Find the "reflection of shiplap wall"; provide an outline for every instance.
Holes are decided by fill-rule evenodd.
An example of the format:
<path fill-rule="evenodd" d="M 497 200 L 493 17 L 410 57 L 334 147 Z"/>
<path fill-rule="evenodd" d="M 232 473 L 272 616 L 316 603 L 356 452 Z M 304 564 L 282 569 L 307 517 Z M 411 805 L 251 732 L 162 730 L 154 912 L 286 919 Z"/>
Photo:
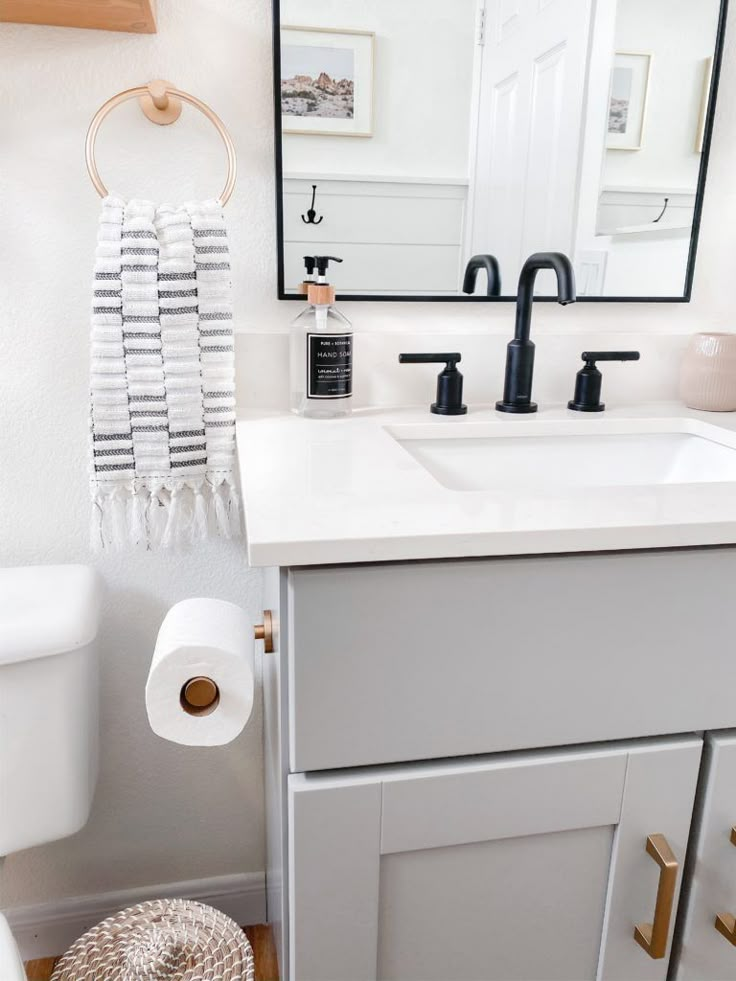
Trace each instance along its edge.
<path fill-rule="evenodd" d="M 605 235 L 616 234 L 617 230 L 652 223 L 651 232 L 661 231 L 666 227 L 691 227 L 694 215 L 695 195 L 692 191 L 674 189 L 614 187 L 604 187 L 600 194 L 598 217 L 598 234 Z M 667 210 L 658 223 L 654 224 L 654 220 L 660 215 L 665 204 L 667 198 Z"/>
<path fill-rule="evenodd" d="M 467 188 L 464 181 L 456 182 L 377 178 L 358 179 L 335 176 L 322 179 L 290 176 L 284 178 L 284 244 L 286 289 L 291 292 L 304 279 L 303 255 L 328 254 L 342 257 L 344 264 L 331 267 L 330 280 L 341 293 L 455 293 L 460 289 L 463 233 Z M 301 220 L 311 203 L 312 183 L 318 184 L 316 210 L 324 219 L 319 225 L 307 225 Z"/>
<path fill-rule="evenodd" d="M 681 296 L 684 289 L 695 201 L 694 193 L 680 189 L 604 187 L 601 191 L 598 214 L 598 233 L 606 243 L 606 267 L 603 294 L 611 296 Z M 665 196 L 669 198 L 667 210 L 658 223 L 653 222 L 662 210 Z"/>

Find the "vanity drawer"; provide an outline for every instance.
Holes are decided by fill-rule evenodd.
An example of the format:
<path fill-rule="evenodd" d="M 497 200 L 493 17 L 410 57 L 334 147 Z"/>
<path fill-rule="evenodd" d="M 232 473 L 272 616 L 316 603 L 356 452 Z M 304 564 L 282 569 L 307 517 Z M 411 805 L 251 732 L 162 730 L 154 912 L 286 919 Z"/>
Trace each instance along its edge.
<path fill-rule="evenodd" d="M 736 605 L 736 549 L 730 548 L 426 562 L 293 569 L 288 572 L 290 601 L 288 657 L 291 771 L 303 771 L 475 754 L 736 726 Z"/>

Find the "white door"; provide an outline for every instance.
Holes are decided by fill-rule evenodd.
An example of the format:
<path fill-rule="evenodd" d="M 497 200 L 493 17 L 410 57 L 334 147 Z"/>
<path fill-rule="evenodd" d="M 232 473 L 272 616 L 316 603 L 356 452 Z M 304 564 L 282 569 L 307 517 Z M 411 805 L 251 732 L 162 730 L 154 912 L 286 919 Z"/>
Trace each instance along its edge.
<path fill-rule="evenodd" d="M 736 734 L 730 733 L 709 735 L 706 742 L 704 787 L 701 810 L 696 819 L 697 835 L 686 910 L 677 957 L 678 963 L 675 978 L 679 981 L 728 981 L 736 978 L 736 835 L 733 829 L 736 824 Z"/>
<path fill-rule="evenodd" d="M 662 981 L 666 976 L 671 932 L 670 910 L 675 908 L 681 878 L 674 867 L 661 871 L 646 849 L 650 835 L 666 857 L 669 847 L 678 862 L 684 857 L 702 746 L 700 739 L 690 738 L 576 750 L 471 758 L 462 762 L 363 769 L 328 775 L 298 774 L 289 777 L 289 831 L 290 981 L 541 981 L 614 981 Z M 650 957 L 634 938 L 637 923 L 646 937 L 653 922 L 657 959 Z"/>
<path fill-rule="evenodd" d="M 470 210 L 472 253 L 495 253 L 500 263 L 504 294 L 515 294 L 520 267 L 531 252 L 554 250 L 573 256 L 592 0 L 486 0 L 485 41 L 481 58 L 480 92 Z M 539 276 L 537 293 L 555 293 L 553 276 L 546 272 Z"/>

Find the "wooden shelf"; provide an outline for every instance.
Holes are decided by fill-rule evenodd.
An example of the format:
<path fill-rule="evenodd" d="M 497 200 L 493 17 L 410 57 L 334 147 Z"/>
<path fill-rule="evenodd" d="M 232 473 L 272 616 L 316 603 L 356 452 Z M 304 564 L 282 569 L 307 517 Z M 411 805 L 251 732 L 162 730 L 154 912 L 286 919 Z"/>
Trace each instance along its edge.
<path fill-rule="evenodd" d="M 31 24 L 95 29 L 146 34 L 156 33 L 155 0 L 97 0 L 93 2 L 86 0 L 2 0 L 0 16 L 0 21 Z"/>

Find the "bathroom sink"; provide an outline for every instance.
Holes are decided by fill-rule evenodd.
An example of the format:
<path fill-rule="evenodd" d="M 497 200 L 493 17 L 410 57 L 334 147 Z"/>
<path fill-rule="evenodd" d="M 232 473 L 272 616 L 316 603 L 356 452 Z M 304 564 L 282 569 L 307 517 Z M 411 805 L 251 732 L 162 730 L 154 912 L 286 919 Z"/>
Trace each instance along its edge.
<path fill-rule="evenodd" d="M 563 406 L 542 406 L 536 415 L 508 416 L 483 405 L 455 417 L 432 415 L 425 406 L 356 411 L 350 419 L 327 423 L 275 412 L 247 413 L 238 422 L 249 555 L 252 564 L 266 567 L 616 550 L 736 545 L 736 413 L 708 414 L 669 403 L 610 407 L 601 414 L 574 413 Z"/>
<path fill-rule="evenodd" d="M 443 435 L 433 439 L 411 432 L 410 427 L 396 427 L 389 430 L 398 443 L 442 485 L 451 490 L 529 492 L 611 487 L 644 486 L 721 482 L 736 482 L 736 448 L 698 435 L 686 432 L 652 432 L 583 434 L 564 431 L 519 435 L 504 429 L 497 434 L 471 435 Z"/>

